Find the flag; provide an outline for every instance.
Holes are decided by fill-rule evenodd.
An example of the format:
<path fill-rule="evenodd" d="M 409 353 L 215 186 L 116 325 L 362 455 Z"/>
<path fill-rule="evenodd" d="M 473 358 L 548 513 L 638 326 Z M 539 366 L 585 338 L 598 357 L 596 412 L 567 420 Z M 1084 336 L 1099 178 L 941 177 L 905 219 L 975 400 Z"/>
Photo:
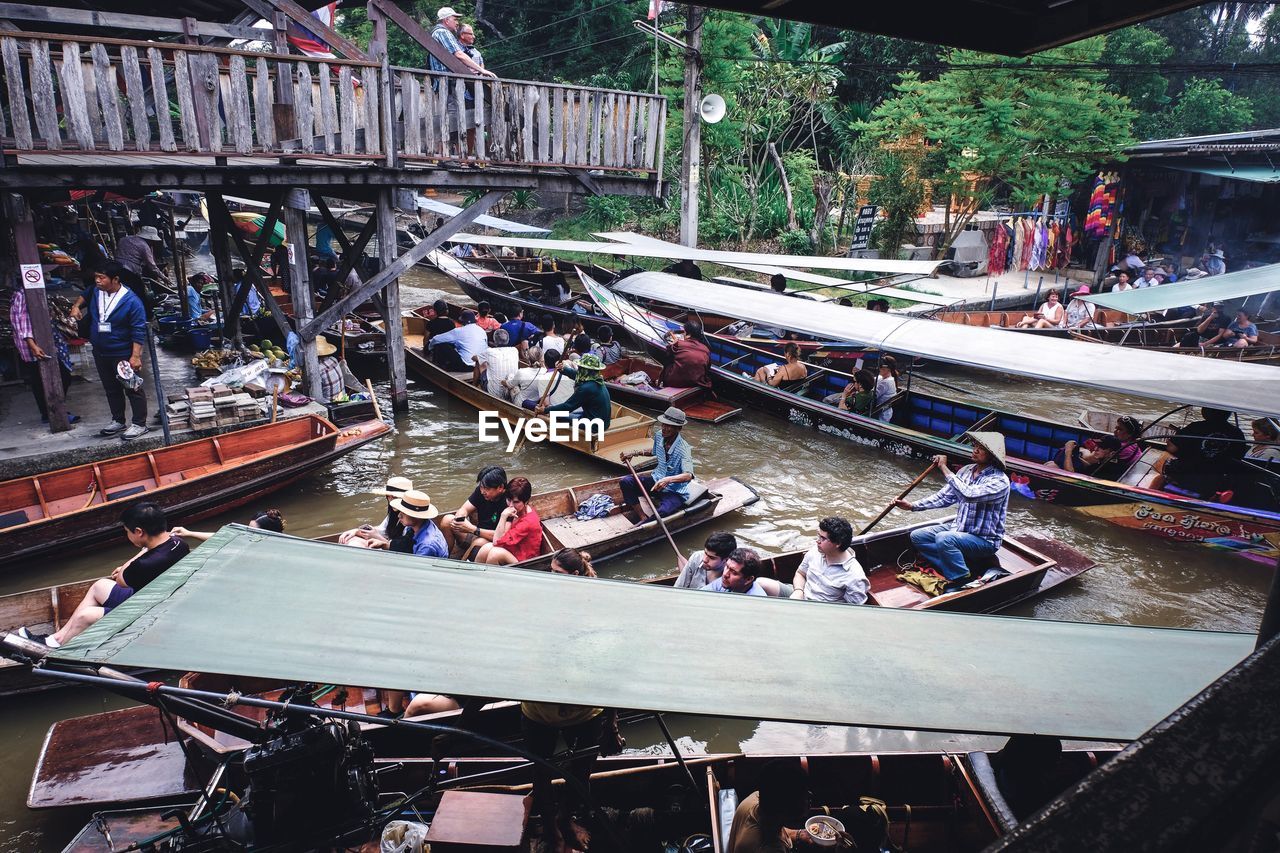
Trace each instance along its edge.
<path fill-rule="evenodd" d="M 290 20 L 288 26 L 288 41 L 297 49 L 305 55 L 316 58 L 330 59 L 335 57 L 325 41 L 310 30 Z M 312 16 L 326 26 L 333 28 L 336 22 L 337 4 L 335 1 L 312 12 Z"/>
<path fill-rule="evenodd" d="M 648 20 L 657 20 L 664 10 L 664 4 L 663 0 L 650 0 L 648 15 Z"/>

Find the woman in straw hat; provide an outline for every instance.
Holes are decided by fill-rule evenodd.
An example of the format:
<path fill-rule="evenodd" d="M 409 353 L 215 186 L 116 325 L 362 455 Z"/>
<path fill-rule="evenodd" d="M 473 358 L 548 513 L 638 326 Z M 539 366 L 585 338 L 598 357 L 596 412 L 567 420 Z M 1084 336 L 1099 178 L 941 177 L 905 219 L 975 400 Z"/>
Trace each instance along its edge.
<path fill-rule="evenodd" d="M 946 478 L 946 484 L 935 495 L 914 503 L 898 498 L 893 505 L 911 512 L 956 505 L 957 511 L 953 522 L 917 529 L 910 534 L 911 541 L 923 561 L 940 572 L 947 579 L 946 592 L 956 591 L 970 580 L 970 564 L 994 555 L 1002 544 L 1010 487 L 1010 482 L 1005 470 L 1006 462 L 1004 438 L 1000 433 L 979 431 L 967 433 L 972 440 L 971 463 L 955 472 L 950 469 L 945 455 L 935 456 L 933 462 Z"/>
<path fill-rule="evenodd" d="M 386 515 L 377 526 L 367 524 L 345 531 L 339 535 L 338 541 L 342 544 L 365 548 L 387 548 L 391 540 L 397 539 L 403 535 L 404 528 L 399 519 L 399 512 L 391 506 L 392 500 L 412 490 L 414 485 L 408 478 L 393 476 L 388 478 L 383 488 L 372 490 L 371 494 L 386 497 L 387 507 Z"/>
<path fill-rule="evenodd" d="M 438 511 L 427 494 L 418 490 L 409 490 L 399 497 L 392 500 L 390 505 L 399 513 L 399 520 L 405 529 L 404 539 L 411 543 L 411 552 L 419 556 L 444 558 L 448 556 L 448 548 L 443 534 L 439 528 L 432 520 L 438 515 Z"/>
<path fill-rule="evenodd" d="M 342 394 L 346 386 L 340 361 L 334 357 L 337 351 L 336 347 L 323 336 L 317 336 L 316 341 L 316 354 L 319 359 L 320 373 L 319 377 L 321 401 L 330 401 Z"/>

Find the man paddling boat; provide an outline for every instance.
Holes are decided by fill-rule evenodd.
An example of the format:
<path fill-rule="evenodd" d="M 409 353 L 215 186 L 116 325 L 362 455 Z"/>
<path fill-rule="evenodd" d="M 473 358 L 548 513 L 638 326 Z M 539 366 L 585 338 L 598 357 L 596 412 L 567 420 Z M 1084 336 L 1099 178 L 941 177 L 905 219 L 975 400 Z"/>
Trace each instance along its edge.
<path fill-rule="evenodd" d="M 1005 439 L 1000 433 L 979 431 L 968 433 L 973 442 L 971 453 L 972 463 L 955 472 L 949 468 L 945 454 L 934 457 L 934 463 L 946 478 L 946 485 L 931 497 L 912 503 L 899 498 L 894 503 L 895 507 L 911 512 L 957 505 L 955 521 L 914 530 L 910 538 L 920 557 L 942 574 L 947 581 L 945 592 L 956 591 L 969 581 L 971 565 L 996 553 L 1003 539 L 1011 483 L 1005 471 Z"/>
<path fill-rule="evenodd" d="M 694 478 L 692 451 L 688 443 L 680 434 L 687 421 L 686 413 L 675 407 L 669 407 L 657 420 L 658 426 L 655 430 L 652 451 L 621 452 L 619 457 L 624 463 L 637 456 L 654 456 L 658 463 L 652 472 L 640 475 L 623 477 L 619 484 L 624 502 L 639 524 L 646 519 L 640 505 L 641 488 L 653 498 L 659 515 L 668 516 L 685 506 L 689 497 L 689 484 Z"/>

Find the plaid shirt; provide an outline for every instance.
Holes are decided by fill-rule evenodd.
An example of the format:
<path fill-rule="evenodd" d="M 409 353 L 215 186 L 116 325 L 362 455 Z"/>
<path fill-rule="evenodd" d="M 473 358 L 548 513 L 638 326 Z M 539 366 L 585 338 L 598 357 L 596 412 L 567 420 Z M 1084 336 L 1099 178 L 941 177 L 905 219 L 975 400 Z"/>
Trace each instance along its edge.
<path fill-rule="evenodd" d="M 24 290 L 18 289 L 12 292 L 10 306 L 10 320 L 14 344 L 21 361 L 29 363 L 37 361 L 27 342 L 28 338 L 34 338 Z"/>
<path fill-rule="evenodd" d="M 994 466 L 988 466 L 978 472 L 975 465 L 968 465 L 956 472 L 947 472 L 947 484 L 933 496 L 913 504 L 913 512 L 958 504 L 957 513 L 952 526 L 953 530 L 975 535 L 998 547 L 1001 543 L 1004 532 L 1010 486 L 1010 482 L 1005 472 Z"/>
<path fill-rule="evenodd" d="M 431 33 L 431 37 L 435 40 L 451 55 L 455 55 L 464 49 L 454 33 L 442 24 L 437 24 Z M 448 68 L 428 50 L 429 70 L 436 72 L 450 72 Z M 433 86 L 437 81 L 433 81 Z"/>
<path fill-rule="evenodd" d="M 663 478 L 686 473 L 693 475 L 693 459 L 690 444 L 678 434 L 669 451 L 665 448 L 660 425 L 655 430 L 652 456 L 656 458 L 657 464 L 652 473 L 655 482 Z M 680 495 L 687 503 L 689 495 L 689 482 L 682 482 L 667 486 L 663 493 L 669 492 Z"/>

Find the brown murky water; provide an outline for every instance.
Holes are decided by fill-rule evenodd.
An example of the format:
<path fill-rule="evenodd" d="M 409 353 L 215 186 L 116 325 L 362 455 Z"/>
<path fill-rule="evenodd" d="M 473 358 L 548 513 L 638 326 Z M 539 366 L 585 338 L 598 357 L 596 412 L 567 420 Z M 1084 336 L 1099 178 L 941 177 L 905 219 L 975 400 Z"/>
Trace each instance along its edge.
<path fill-rule="evenodd" d="M 1270 578 L 1268 571 L 1240 558 L 1143 537 L 1056 507 L 1015 499 L 1010 508 L 1010 530 L 1033 530 L 1067 541 L 1096 558 L 1098 566 L 1076 582 L 1012 611 L 1014 616 L 1243 631 L 1256 631 Z M 348 455 L 275 496 L 268 504 L 284 511 L 290 533 L 314 537 L 380 517 L 384 499 L 367 494 L 391 472 L 410 477 L 442 507 L 454 508 L 469 496 L 477 469 L 493 461 L 531 478 L 536 492 L 593 480 L 605 474 L 591 463 L 553 447 L 527 445 L 509 458 L 499 446 L 476 443 L 476 412 L 423 384 L 411 383 L 411 415 L 398 421 L 396 433 Z M 840 513 L 865 524 L 919 471 L 919 463 L 892 458 L 812 430 L 797 429 L 775 417 L 750 412 L 716 428 L 695 423 L 687 429 L 700 474 L 737 474 L 757 489 L 762 500 L 733 519 L 733 529 L 743 543 L 772 552 L 809 545 L 818 516 Z M 47 726 L 57 720 L 120 706 L 121 701 L 94 691 L 67 690 L 0 703 L 0 755 L 0 852 L 60 850 L 84 821 L 85 814 L 33 813 L 23 805 L 31 771 Z M 672 717 L 667 719 L 682 749 L 714 751 L 805 751 L 961 749 L 995 742 L 988 738 L 867 729 Z M 923 373 L 973 390 L 1006 408 L 1073 420 L 1083 408 L 1106 408 L 1148 416 L 1162 411 L 1158 405 L 1017 378 L 972 376 L 963 370 L 931 367 Z M 106 573 L 131 553 L 127 544 L 2 578 L 0 594 Z M 673 555 L 664 543 L 601 566 L 602 574 L 638 579 L 670 571 Z M 458 293 L 443 277 L 418 267 L 403 285 L 405 308 L 428 302 L 438 288 Z M 635 728 L 626 733 L 632 748 L 665 750 L 656 726 Z M 698 548 L 709 529 L 676 536 L 682 550 Z M 209 528 L 248 517 L 248 511 L 209 521 Z"/>

